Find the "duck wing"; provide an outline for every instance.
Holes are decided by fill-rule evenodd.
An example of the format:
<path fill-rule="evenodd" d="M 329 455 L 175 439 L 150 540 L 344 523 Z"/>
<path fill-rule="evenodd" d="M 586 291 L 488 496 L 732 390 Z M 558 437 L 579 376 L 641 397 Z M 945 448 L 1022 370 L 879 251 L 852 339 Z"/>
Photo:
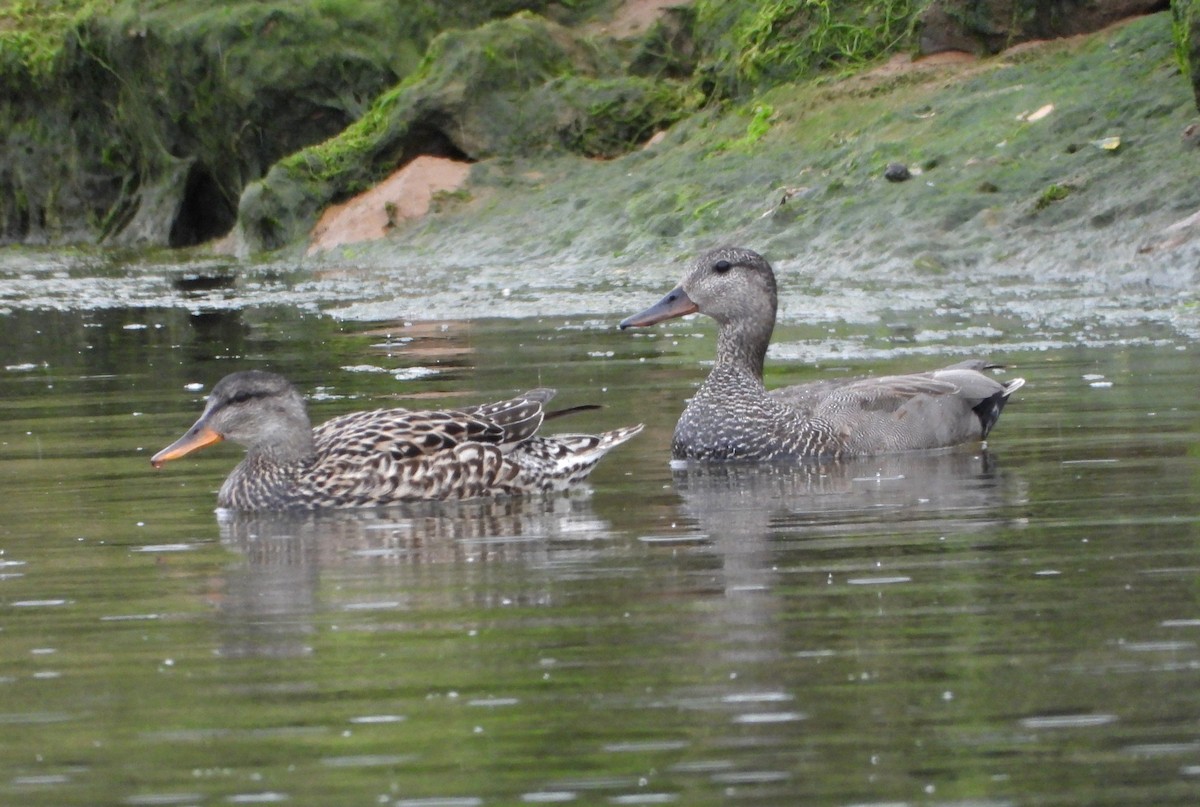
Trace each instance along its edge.
<path fill-rule="evenodd" d="M 446 451 L 464 443 L 478 443 L 497 446 L 505 451 L 533 436 L 544 421 L 544 403 L 554 396 L 554 390 L 537 389 L 511 399 L 457 409 L 416 411 L 404 409 L 376 410 L 349 414 L 332 419 L 313 429 L 318 454 L 364 457 L 375 455 L 387 455 L 395 459 L 404 459 Z"/>
<path fill-rule="evenodd" d="M 563 489 L 583 479 L 605 453 L 641 431 L 641 425 L 595 435 L 558 435 L 544 438 L 534 435 L 544 418 L 543 405 L 554 391 L 536 390 L 519 398 L 457 410 L 412 412 L 405 410 L 382 410 L 352 414 L 329 421 L 313 432 L 319 457 L 306 476 L 305 506 L 359 506 L 417 499 L 464 499 L 503 494 L 516 494 Z"/>
<path fill-rule="evenodd" d="M 829 398 L 845 388 L 863 379 L 856 377 L 850 378 L 821 380 L 769 390 L 767 396 L 800 411 L 803 416 L 810 416 Z"/>
<path fill-rule="evenodd" d="M 829 392 L 818 408 L 855 409 L 872 412 L 895 412 L 917 396 L 938 397 L 956 395 L 962 388 L 951 380 L 935 378 L 933 373 L 888 376 L 860 379 L 841 386 Z"/>
<path fill-rule="evenodd" d="M 462 413 L 499 426 L 505 432 L 500 444 L 507 449 L 530 438 L 538 431 L 547 415 L 545 405 L 556 395 L 556 390 L 548 388 L 537 388 L 510 399 L 464 408 Z"/>
<path fill-rule="evenodd" d="M 934 397 L 959 394 L 966 400 L 973 400 L 978 403 L 1009 387 L 984 374 L 984 370 L 1000 367 L 977 358 L 960 362 L 935 371 L 878 377 L 857 377 L 826 379 L 770 390 L 766 395 L 810 414 L 829 407 L 858 409 L 882 412 L 896 411 L 913 398 L 923 395 Z M 1013 391 L 1025 382 L 1021 379 L 1007 391 Z"/>
<path fill-rule="evenodd" d="M 982 372 L 990 366 L 985 361 L 971 360 L 930 372 L 879 377 L 827 380 L 774 391 L 772 396 L 797 409 L 803 418 L 836 436 L 853 453 L 935 448 L 986 438 L 1007 402 L 1008 396 L 1023 385 L 1023 378 L 1002 383 Z"/>

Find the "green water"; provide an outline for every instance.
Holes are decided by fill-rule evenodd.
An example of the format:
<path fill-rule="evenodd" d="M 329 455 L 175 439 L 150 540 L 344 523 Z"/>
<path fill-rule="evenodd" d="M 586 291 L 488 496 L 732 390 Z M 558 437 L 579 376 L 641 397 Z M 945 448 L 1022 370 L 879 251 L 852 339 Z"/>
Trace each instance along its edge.
<path fill-rule="evenodd" d="M 638 337 L 614 330 L 612 316 L 349 323 L 297 305 L 124 307 L 111 301 L 102 308 L 14 307 L 0 321 L 0 805 L 353 804 L 1194 804 L 1200 787 L 1200 345 L 1159 325 L 1116 329 L 1091 345 L 1027 349 L 1030 338 L 1058 340 L 1023 323 L 992 322 L 993 355 L 1027 380 L 982 452 L 979 448 L 861 463 L 815 475 L 786 470 L 672 471 L 667 462 L 670 428 L 714 349 L 711 326 L 693 320 Z M 153 472 L 147 459 L 192 423 L 210 386 L 229 370 L 266 365 L 291 377 L 310 397 L 314 418 L 405 401 L 481 401 L 542 384 L 559 388 L 557 404 L 602 403 L 561 428 L 590 431 L 643 420 L 647 431 L 606 458 L 589 492 L 567 498 L 412 508 L 303 518 L 214 514 L 215 490 L 239 457 L 236 446 L 221 445 Z M 780 353 L 817 353 L 823 366 L 773 361 L 772 385 L 836 373 L 917 370 L 961 357 L 913 355 L 911 335 L 941 326 L 928 322 L 781 328 Z M 847 345 L 879 347 L 856 360 Z"/>

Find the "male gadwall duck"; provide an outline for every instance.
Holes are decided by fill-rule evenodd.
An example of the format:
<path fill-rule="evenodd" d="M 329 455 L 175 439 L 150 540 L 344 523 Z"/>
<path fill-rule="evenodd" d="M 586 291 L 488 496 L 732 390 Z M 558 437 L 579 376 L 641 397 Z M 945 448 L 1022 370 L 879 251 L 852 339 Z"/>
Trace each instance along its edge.
<path fill-rule="evenodd" d="M 672 448 L 673 458 L 724 461 L 757 461 L 864 456 L 909 450 L 938 448 L 985 439 L 1011 394 L 1025 383 L 1022 378 L 1001 383 L 980 371 L 990 368 L 984 361 L 968 361 L 930 372 L 872 378 L 825 380 L 767 391 L 763 383 L 764 359 L 775 323 L 777 304 L 776 280 L 770 264 L 750 249 L 723 247 L 705 253 L 691 263 L 681 283 L 654 306 L 619 323 L 621 328 L 647 326 L 698 311 L 718 321 L 717 358 L 711 373 L 687 404 L 675 428 Z"/>
<path fill-rule="evenodd" d="M 567 434 L 543 437 L 535 434 L 548 414 L 543 407 L 555 391 L 537 388 L 513 399 L 458 409 L 415 411 L 400 409 L 366 411 L 339 416 L 312 429 L 303 398 L 292 384 L 275 373 L 253 370 L 229 374 L 214 386 L 203 413 L 187 433 L 150 459 L 155 467 L 225 438 L 246 446 L 247 455 L 222 484 L 217 500 L 219 507 L 248 510 L 339 508 L 384 505 L 407 501 L 459 499 L 560 491 L 584 479 L 605 453 L 642 431 L 642 424 L 593 435 Z"/>

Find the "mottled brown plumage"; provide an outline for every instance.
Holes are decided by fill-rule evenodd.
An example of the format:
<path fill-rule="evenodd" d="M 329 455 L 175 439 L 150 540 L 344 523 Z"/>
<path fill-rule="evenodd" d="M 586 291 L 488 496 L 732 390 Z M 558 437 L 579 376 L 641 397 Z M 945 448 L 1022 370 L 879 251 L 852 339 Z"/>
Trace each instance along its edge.
<path fill-rule="evenodd" d="M 654 306 L 623 321 L 620 327 L 645 326 L 698 311 L 718 321 L 717 358 L 710 375 L 688 402 L 675 429 L 672 450 L 676 459 L 729 460 L 777 460 L 863 456 L 908 450 L 938 448 L 986 438 L 1011 394 L 1023 385 L 1023 378 L 1001 383 L 980 371 L 990 366 L 975 359 L 930 372 L 872 378 L 826 380 L 768 391 L 763 385 L 763 364 L 775 322 L 777 302 L 776 279 L 768 262 L 759 254 L 744 248 L 723 247 L 701 255 L 689 267 L 681 283 Z"/>
<path fill-rule="evenodd" d="M 245 445 L 248 454 L 227 478 L 218 495 L 218 506 L 244 510 L 336 508 L 383 505 L 405 501 L 459 499 L 559 491 L 583 480 L 606 452 L 642 431 L 641 424 L 594 435 L 581 434 L 537 436 L 554 390 L 537 388 L 513 399 L 464 408 L 432 411 L 378 410 L 343 415 L 312 429 L 301 394 L 283 376 L 261 371 L 243 371 L 226 376 L 215 386 L 199 419 L 184 436 L 152 457 L 154 467 L 224 438 Z"/>

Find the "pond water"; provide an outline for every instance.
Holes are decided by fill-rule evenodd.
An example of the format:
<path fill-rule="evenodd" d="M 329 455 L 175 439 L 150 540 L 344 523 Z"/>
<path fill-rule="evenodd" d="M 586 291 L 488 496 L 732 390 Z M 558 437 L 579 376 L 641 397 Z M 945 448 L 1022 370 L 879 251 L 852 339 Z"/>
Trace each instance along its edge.
<path fill-rule="evenodd" d="M 635 335 L 616 331 L 611 301 L 583 314 L 476 319 L 348 319 L 331 311 L 382 292 L 283 273 L 235 288 L 223 274 L 118 271 L 74 261 L 54 269 L 11 268 L 0 284 L 0 513 L 0 805 L 372 804 L 441 806 L 517 804 L 1196 804 L 1200 775 L 1200 345 L 1164 317 L 1090 322 L 1082 339 L 1070 299 L 1046 302 L 1041 318 L 889 309 L 888 317 L 793 319 L 779 330 L 769 383 L 927 368 L 981 349 L 1027 379 L 986 447 L 858 462 L 817 472 L 780 469 L 672 470 L 666 460 L 674 420 L 713 352 L 712 324 L 692 319 Z M 589 490 L 572 496 L 297 517 L 214 514 L 215 492 L 240 450 L 224 444 L 152 472 L 148 458 L 194 421 L 206 392 L 224 373 L 255 365 L 282 371 L 309 394 L 314 420 L 379 405 L 482 401 L 543 384 L 559 388 L 556 404 L 602 403 L 561 428 L 588 431 L 641 421 L 648 429 L 600 463 Z M 620 297 L 629 314 L 666 290 L 653 281 Z"/>

